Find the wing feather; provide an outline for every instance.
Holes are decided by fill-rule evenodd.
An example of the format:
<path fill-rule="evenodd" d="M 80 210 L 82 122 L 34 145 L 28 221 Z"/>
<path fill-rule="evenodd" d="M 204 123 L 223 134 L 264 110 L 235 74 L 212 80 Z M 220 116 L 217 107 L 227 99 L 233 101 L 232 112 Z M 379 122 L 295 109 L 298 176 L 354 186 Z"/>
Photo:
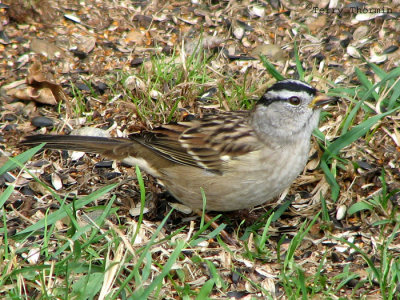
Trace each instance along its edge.
<path fill-rule="evenodd" d="M 256 135 L 249 123 L 249 112 L 245 111 L 235 111 L 234 113 L 230 112 L 226 112 L 215 115 L 210 115 L 206 116 L 200 120 L 196 120 L 174 124 L 163 125 L 150 132 L 144 132 L 140 134 L 131 135 L 130 138 L 155 151 L 165 158 L 178 163 L 197 167 L 219 172 L 223 171 L 223 165 L 228 159 L 234 159 L 239 156 L 255 150 L 259 149 L 262 145 Z"/>

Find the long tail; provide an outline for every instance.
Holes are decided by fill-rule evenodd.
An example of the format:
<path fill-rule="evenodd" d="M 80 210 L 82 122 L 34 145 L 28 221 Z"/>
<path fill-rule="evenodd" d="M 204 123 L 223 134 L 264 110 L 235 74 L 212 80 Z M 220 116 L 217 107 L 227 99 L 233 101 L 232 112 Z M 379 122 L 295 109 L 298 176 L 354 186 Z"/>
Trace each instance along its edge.
<path fill-rule="evenodd" d="M 122 148 L 132 148 L 134 142 L 128 139 L 107 138 L 103 137 L 86 136 L 64 135 L 36 135 L 25 137 L 20 143 L 21 145 L 34 146 L 38 145 L 42 143 L 46 143 L 44 147 L 49 149 L 70 150 L 101 154 L 102 154 L 110 158 L 117 159 L 123 159 L 127 154 L 120 150 Z"/>

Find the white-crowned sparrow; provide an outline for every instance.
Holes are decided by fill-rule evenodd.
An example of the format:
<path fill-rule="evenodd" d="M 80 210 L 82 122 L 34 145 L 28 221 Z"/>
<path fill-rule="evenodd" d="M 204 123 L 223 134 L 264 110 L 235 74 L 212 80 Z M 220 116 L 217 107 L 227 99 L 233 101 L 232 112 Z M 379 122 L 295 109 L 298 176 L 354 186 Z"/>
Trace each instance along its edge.
<path fill-rule="evenodd" d="M 150 131 L 132 135 L 127 139 L 83 136 L 45 135 L 28 136 L 21 143 L 27 145 L 35 145 L 45 142 L 46 148 L 72 150 L 96 153 L 134 165 L 137 164 L 141 168 L 158 179 L 175 198 L 193 209 L 201 209 L 203 205 L 201 190 L 203 188 L 206 198 L 206 210 L 229 211 L 248 208 L 271 201 L 289 186 L 305 167 L 308 156 L 312 131 L 318 125 L 321 106 L 335 100 L 335 98 L 319 94 L 316 89 L 304 82 L 296 80 L 284 80 L 276 83 L 269 88 L 251 111 L 241 111 L 225 112 L 214 115 L 207 115 L 201 119 L 165 125 Z"/>

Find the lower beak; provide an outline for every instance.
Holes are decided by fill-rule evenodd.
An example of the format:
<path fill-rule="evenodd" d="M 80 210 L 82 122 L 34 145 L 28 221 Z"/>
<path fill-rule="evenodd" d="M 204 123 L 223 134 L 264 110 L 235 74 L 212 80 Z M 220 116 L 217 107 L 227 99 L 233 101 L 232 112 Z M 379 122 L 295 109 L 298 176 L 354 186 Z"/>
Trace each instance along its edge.
<path fill-rule="evenodd" d="M 333 97 L 322 94 L 317 93 L 317 94 L 309 105 L 310 108 L 318 108 L 323 106 L 323 105 L 331 103 L 336 102 L 339 100 L 338 97 Z"/>

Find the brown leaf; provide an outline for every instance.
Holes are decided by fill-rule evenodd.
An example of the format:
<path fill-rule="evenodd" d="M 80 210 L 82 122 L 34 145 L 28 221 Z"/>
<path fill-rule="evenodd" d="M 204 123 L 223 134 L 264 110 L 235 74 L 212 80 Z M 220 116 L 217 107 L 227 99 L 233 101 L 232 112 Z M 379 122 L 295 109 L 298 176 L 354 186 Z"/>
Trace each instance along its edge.
<path fill-rule="evenodd" d="M 54 97 L 55 102 L 52 104 L 56 104 L 56 103 L 66 99 L 66 97 L 60 85 L 49 80 L 45 76 L 40 63 L 36 62 L 30 67 L 28 76 L 26 80 L 27 84 L 39 90 L 44 90 L 49 89 Z M 37 94 L 47 95 L 49 93 L 47 92 L 40 93 L 38 90 Z M 41 103 L 51 104 L 46 101 Z M 35 100 L 39 102 L 41 101 Z"/>
<path fill-rule="evenodd" d="M 54 105 L 63 100 L 67 99 L 60 85 L 51 81 L 47 79 L 43 71 L 40 63 L 36 62 L 30 67 L 28 75 L 26 79 L 26 83 L 19 82 L 19 84 L 13 86 L 14 88 L 8 90 L 7 93 L 9 95 L 23 100 L 34 101 L 45 104 Z"/>
<path fill-rule="evenodd" d="M 141 31 L 134 29 L 127 34 L 127 35 L 125 39 L 126 43 L 130 44 L 139 45 L 144 45 L 146 37 L 145 36 Z"/>
<path fill-rule="evenodd" d="M 86 37 L 88 36 L 81 36 L 80 38 L 79 36 L 78 50 L 82 51 L 87 54 L 93 50 L 96 45 L 96 38 L 92 36 Z"/>
<path fill-rule="evenodd" d="M 63 54 L 63 50 L 52 43 L 48 42 L 48 41 L 36 38 L 33 38 L 31 42 L 31 49 L 36 53 L 41 54 L 50 59 L 53 59 Z"/>
<path fill-rule="evenodd" d="M 45 88 L 41 89 L 37 89 L 33 87 L 25 85 L 25 88 L 18 89 L 14 89 L 9 91 L 9 95 L 13 96 L 19 99 L 31 101 L 35 101 L 40 103 L 53 105 L 57 104 L 57 102 L 52 93 L 50 89 Z"/>

